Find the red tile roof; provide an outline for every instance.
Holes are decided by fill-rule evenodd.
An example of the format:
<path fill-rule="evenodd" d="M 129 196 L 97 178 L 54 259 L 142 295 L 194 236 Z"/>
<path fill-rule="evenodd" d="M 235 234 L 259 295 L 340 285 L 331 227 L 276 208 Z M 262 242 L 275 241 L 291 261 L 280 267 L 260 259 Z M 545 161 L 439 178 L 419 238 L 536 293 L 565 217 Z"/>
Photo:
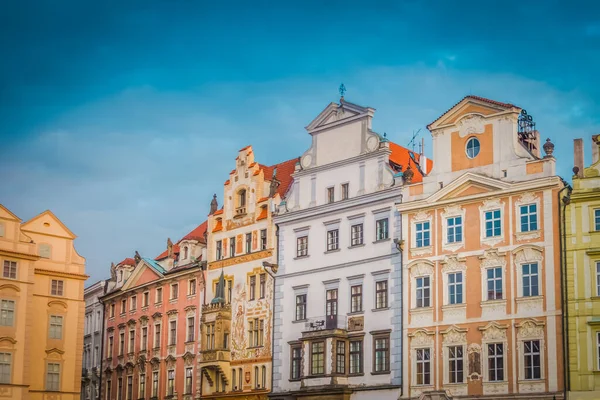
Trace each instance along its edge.
<path fill-rule="evenodd" d="M 521 108 L 511 103 L 504 103 L 478 96 L 468 95 L 463 98 L 446 111 L 432 122 L 427 125 L 427 129 L 431 129 L 429 127 L 439 120 L 459 104 L 466 99 L 471 99 L 484 102 L 502 107 L 509 108 L 514 108 L 512 107 Z"/>
<path fill-rule="evenodd" d="M 117 265 L 126 265 L 135 266 L 135 260 L 132 258 L 125 258 L 125 259 L 118 263 Z"/>
<path fill-rule="evenodd" d="M 276 193 L 283 197 L 287 191 L 293 179 L 291 175 L 295 172 L 295 166 L 299 158 L 294 158 L 271 166 L 265 166 L 261 164 L 260 167 L 264 172 L 264 176 L 265 180 L 271 180 L 273 176 L 273 172 L 275 168 L 277 169 L 276 176 L 280 183 Z"/>
<path fill-rule="evenodd" d="M 389 147 L 392 152 L 389 157 L 389 160 L 395 164 L 402 166 L 402 172 L 406 171 L 409 163 L 414 174 L 412 181 L 414 183 L 422 182 L 423 176 L 417 167 L 415 169 L 415 160 L 418 164 L 420 160 L 420 155 L 404 147 L 392 142 L 389 142 Z M 427 171 L 431 171 L 433 163 L 431 159 L 427 159 L 427 166 L 421 166 L 421 170 Z"/>
<path fill-rule="evenodd" d="M 185 236 L 175 244 L 173 246 L 173 255 L 180 253 L 180 248 L 179 243 L 184 240 L 196 240 L 202 243 L 205 243 L 204 233 L 206 232 L 207 228 L 207 221 L 205 221 Z M 159 255 L 154 260 L 160 260 L 164 259 L 168 257 L 168 248 Z"/>

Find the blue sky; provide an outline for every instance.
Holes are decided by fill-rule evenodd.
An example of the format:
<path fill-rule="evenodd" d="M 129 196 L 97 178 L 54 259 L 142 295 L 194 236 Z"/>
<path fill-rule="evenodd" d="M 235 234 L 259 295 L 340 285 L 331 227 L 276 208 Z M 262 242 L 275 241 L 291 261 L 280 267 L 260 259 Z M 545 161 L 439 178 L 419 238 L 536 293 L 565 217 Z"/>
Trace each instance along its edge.
<path fill-rule="evenodd" d="M 586 137 L 585 151 L 590 155 L 589 135 L 600 132 L 600 3 L 589 1 L 398 1 L 208 2 L 185 0 L 168 1 L 88 2 L 65 0 L 26 2 L 9 1 L 0 3 L 0 55 L 0 202 L 25 220 L 49 208 L 77 234 L 76 248 L 86 259 L 90 282 L 109 276 L 108 266 L 138 251 L 144 256 L 155 256 L 165 248 L 167 236 L 177 240 L 204 220 L 213 192 L 222 198 L 222 187 L 239 149 L 251 143 L 260 163 L 274 163 L 300 155 L 311 142 L 304 128 L 329 102 L 338 100 L 338 85 L 345 83 L 347 100 L 377 108 L 373 127 L 404 146 L 419 127 L 430 144 L 425 126 L 468 93 L 517 104 L 533 115 L 542 134 L 555 142 L 560 174 L 568 179 L 572 165 L 572 138 Z"/>

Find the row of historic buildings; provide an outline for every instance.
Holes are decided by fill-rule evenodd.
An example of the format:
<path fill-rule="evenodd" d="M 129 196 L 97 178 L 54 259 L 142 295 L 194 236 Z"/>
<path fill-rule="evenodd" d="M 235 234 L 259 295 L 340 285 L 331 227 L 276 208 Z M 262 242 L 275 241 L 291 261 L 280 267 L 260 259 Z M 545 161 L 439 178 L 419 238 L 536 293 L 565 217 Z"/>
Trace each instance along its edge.
<path fill-rule="evenodd" d="M 144 399 L 347 399 L 560 398 L 570 391 L 570 398 L 598 398 L 600 394 L 600 310 L 595 302 L 600 296 L 600 204 L 600 163 L 598 159 L 598 137 L 594 137 L 593 166 L 584 169 L 581 143 L 576 142 L 576 167 L 572 188 L 557 175 L 552 142 L 542 142 L 532 119 L 521 107 L 468 95 L 427 127 L 433 136 L 433 160 L 396 144 L 372 130 L 375 110 L 345 101 L 330 104 L 306 127 L 312 145 L 296 158 L 271 166 L 258 163 L 251 145 L 240 150 L 220 196 L 214 195 L 207 220 L 177 242 L 170 241 L 159 256 L 128 258 L 111 267 L 111 278 L 86 289 L 86 319 L 82 396 L 86 399 L 121 400 Z"/>

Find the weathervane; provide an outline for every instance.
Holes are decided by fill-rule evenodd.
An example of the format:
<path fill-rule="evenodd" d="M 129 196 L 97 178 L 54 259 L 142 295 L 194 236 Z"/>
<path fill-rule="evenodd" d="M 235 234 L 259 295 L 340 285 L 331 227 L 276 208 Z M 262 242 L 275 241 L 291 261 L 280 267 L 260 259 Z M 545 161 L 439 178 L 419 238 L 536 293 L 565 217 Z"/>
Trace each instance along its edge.
<path fill-rule="evenodd" d="M 346 91 L 346 89 L 343 83 L 342 82 L 339 88 L 339 92 L 342 99 L 344 98 L 344 95 Z"/>

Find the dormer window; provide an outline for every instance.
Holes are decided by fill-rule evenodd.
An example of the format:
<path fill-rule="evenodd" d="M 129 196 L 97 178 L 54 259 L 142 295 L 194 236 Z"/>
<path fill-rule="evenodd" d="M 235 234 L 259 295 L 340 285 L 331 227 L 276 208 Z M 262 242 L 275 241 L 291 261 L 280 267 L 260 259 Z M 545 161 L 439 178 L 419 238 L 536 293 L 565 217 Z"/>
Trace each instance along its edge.
<path fill-rule="evenodd" d="M 238 196 L 238 207 L 245 207 L 246 203 L 246 191 L 247 190 L 243 189 L 239 191 Z"/>
<path fill-rule="evenodd" d="M 123 279 L 123 271 L 121 270 L 119 270 L 118 280 L 120 283 Z"/>
<path fill-rule="evenodd" d="M 466 148 L 466 153 L 468 158 L 472 159 L 476 157 L 479 154 L 480 150 L 480 143 L 478 139 L 474 137 L 472 137 L 467 141 Z"/>
<path fill-rule="evenodd" d="M 186 245 L 183 250 L 184 250 L 183 253 L 183 258 L 185 261 L 188 257 L 188 248 Z"/>

